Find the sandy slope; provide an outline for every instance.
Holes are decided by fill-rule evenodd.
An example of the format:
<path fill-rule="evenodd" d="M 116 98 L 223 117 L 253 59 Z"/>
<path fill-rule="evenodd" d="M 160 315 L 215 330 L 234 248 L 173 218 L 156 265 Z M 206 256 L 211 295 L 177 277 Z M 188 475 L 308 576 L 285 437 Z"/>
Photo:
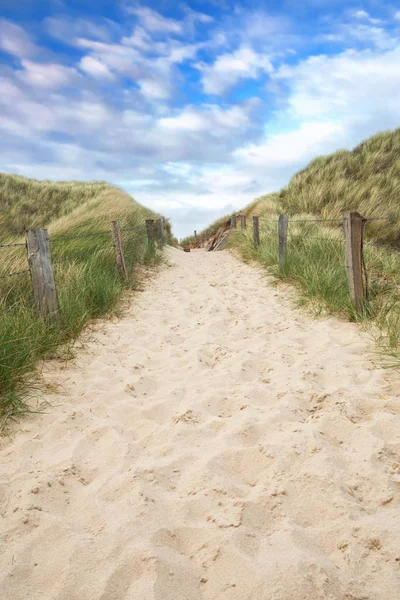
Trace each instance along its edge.
<path fill-rule="evenodd" d="M 331 319 L 314 321 L 293 310 L 283 292 L 277 291 L 254 269 L 241 263 L 227 253 L 169 251 L 175 266 L 165 269 L 135 300 L 124 320 L 107 324 L 89 337 L 73 366 L 46 375 L 63 384 L 63 390 L 49 397 L 56 405 L 49 414 L 23 423 L 24 430 L 1 449 L 0 484 L 1 513 L 0 594 L 1 599 L 58 600 L 312 600 L 316 599 L 399 600 L 400 594 L 400 402 L 382 370 L 374 369 L 363 353 L 365 342 L 354 326 Z"/>

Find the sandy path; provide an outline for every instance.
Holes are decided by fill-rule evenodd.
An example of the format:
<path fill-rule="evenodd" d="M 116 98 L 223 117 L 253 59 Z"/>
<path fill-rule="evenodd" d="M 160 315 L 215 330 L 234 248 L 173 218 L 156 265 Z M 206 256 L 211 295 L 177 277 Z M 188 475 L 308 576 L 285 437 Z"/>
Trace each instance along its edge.
<path fill-rule="evenodd" d="M 2 443 L 0 474 L 0 597 L 5 600 L 234 600 L 399 600 L 400 591 L 400 401 L 383 370 L 375 369 L 362 353 L 365 343 L 355 326 L 330 319 L 314 321 L 293 310 L 284 293 L 276 290 L 255 270 L 226 253 L 168 251 L 175 266 L 166 269 L 136 298 L 126 317 L 92 334 L 73 365 L 48 376 L 63 382 L 63 392 L 48 397 L 55 405 L 50 414 L 28 420 L 13 441 Z"/>

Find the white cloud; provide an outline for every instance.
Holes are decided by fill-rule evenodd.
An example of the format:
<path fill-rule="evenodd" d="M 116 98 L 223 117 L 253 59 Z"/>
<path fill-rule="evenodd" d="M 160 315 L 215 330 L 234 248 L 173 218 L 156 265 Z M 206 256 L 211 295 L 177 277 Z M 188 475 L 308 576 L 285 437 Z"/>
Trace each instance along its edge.
<path fill-rule="evenodd" d="M 130 37 L 123 37 L 120 43 L 110 44 L 81 38 L 77 42 L 78 47 L 89 50 L 88 54 L 81 60 L 79 66 L 93 77 L 111 78 L 111 72 L 119 73 L 137 83 L 144 98 L 151 102 L 165 100 L 172 96 L 175 85 L 176 66 L 194 58 L 203 44 L 187 44 L 171 39 L 166 42 L 154 41 L 144 29 L 136 27 Z"/>
<path fill-rule="evenodd" d="M 88 101 L 78 102 L 72 105 L 70 111 L 66 111 L 65 116 L 66 125 L 64 126 L 68 132 L 68 121 L 74 123 L 76 132 L 78 127 L 83 126 L 88 131 L 93 130 L 104 131 L 104 127 L 112 126 L 113 120 L 113 113 L 102 103 L 93 99 L 93 101 Z"/>
<path fill-rule="evenodd" d="M 137 82 L 143 95 L 150 100 L 162 100 L 166 99 L 170 96 L 171 92 L 168 82 L 160 80 L 155 79 L 151 79 L 139 78 Z"/>
<path fill-rule="evenodd" d="M 90 56 L 102 64 L 108 69 L 121 73 L 126 76 L 134 78 L 140 75 L 142 69 L 140 67 L 142 61 L 142 57 L 140 53 L 137 49 L 121 44 L 110 44 L 84 39 L 77 40 L 78 47 L 87 49 L 91 52 Z"/>
<path fill-rule="evenodd" d="M 315 156 L 333 151 L 341 146 L 350 147 L 379 130 L 398 126 L 398 107 L 400 103 L 400 45 L 390 27 L 376 26 L 369 15 L 361 15 L 354 23 L 343 23 L 325 34 L 353 49 L 334 55 L 291 59 L 290 64 L 273 70 L 271 62 L 282 61 L 294 36 L 288 32 L 288 22 L 236 8 L 234 18 L 228 24 L 214 23 L 205 35 L 208 17 L 196 16 L 186 9 L 182 21 L 166 19 L 154 11 L 140 8 L 133 23 L 116 27 L 103 21 L 94 24 L 66 20 L 71 28 L 70 41 L 79 55 L 75 68 L 57 63 L 52 51 L 35 47 L 22 29 L 0 20 L 0 47 L 23 60 L 19 68 L 5 67 L 0 74 L 0 138 L 0 164 L 2 169 L 18 171 L 29 176 L 58 178 L 105 179 L 124 186 L 139 200 L 174 217 L 180 234 L 197 229 L 219 215 L 241 207 L 263 193 L 279 189 L 293 173 Z M 222 94 L 239 83 L 254 79 L 262 85 L 268 73 L 269 102 L 274 99 L 274 114 L 262 99 L 220 105 L 196 94 L 197 78 L 183 79 L 189 73 L 179 67 L 189 64 L 199 69 L 204 90 L 209 94 Z M 64 22 L 48 20 L 45 26 L 53 28 L 52 34 L 67 41 L 69 29 Z M 195 35 L 194 23 L 203 24 L 200 37 Z M 192 64 L 207 55 L 212 63 Z M 108 82 L 114 76 L 114 82 L 105 90 L 98 82 Z M 185 32 L 185 38 L 175 38 Z"/>
<path fill-rule="evenodd" d="M 20 58 L 24 58 L 32 56 L 35 52 L 35 47 L 27 33 L 20 27 L 11 22 L 4 19 L 0 19 L 0 49 L 7 53 Z"/>
<path fill-rule="evenodd" d="M 153 121 L 153 117 L 149 113 L 145 114 L 139 111 L 130 109 L 122 112 L 121 118 L 121 124 L 123 128 L 127 128 L 129 131 L 132 127 L 138 130 L 143 128 L 147 128 L 151 127 Z"/>
<path fill-rule="evenodd" d="M 359 24 L 344 26 L 343 29 L 343 34 L 349 39 L 355 40 L 369 45 L 373 45 L 380 49 L 384 50 L 390 48 L 395 47 L 398 41 L 398 39 L 392 35 L 382 27 L 378 27 L 372 24 L 371 25 Z M 377 20 L 370 20 L 371 24 L 372 22 Z"/>
<path fill-rule="evenodd" d="M 136 26 L 131 36 L 122 38 L 122 44 L 130 45 L 139 49 L 143 51 L 149 51 L 152 46 L 152 40 L 148 33 L 141 27 Z"/>
<path fill-rule="evenodd" d="M 207 94 L 211 94 L 220 95 L 232 87 L 240 81 L 246 79 L 255 79 L 263 73 L 272 73 L 273 67 L 268 56 L 254 52 L 250 47 L 242 46 L 232 53 L 227 53 L 219 56 L 213 64 L 209 65 L 203 63 L 196 66 L 202 71 L 202 82 L 204 90 Z"/>
<path fill-rule="evenodd" d="M 354 47 L 356 44 L 365 47 L 374 47 L 381 50 L 385 50 L 396 47 L 398 43 L 398 38 L 391 32 L 383 27 L 375 26 L 381 22 L 377 19 L 368 19 L 368 23 L 359 23 L 355 22 L 349 23 L 342 23 L 336 27 L 333 32 L 325 33 L 321 34 L 316 37 L 316 41 L 323 42 L 333 42 L 342 44 L 346 47 Z"/>
<path fill-rule="evenodd" d="M 158 122 L 158 126 L 162 129 L 173 132 L 183 132 L 190 133 L 209 132 L 212 137 L 224 136 L 230 131 L 244 129 L 250 126 L 249 107 L 234 106 L 224 110 L 220 106 L 214 105 L 203 105 L 201 108 L 192 106 L 185 107 L 178 115 L 162 118 Z"/>
<path fill-rule="evenodd" d="M 329 149 L 333 149 L 347 140 L 345 130 L 342 124 L 329 121 L 321 122 L 306 121 L 293 130 L 288 132 L 271 135 L 262 144 L 251 144 L 235 151 L 234 156 L 240 163 L 247 166 L 264 169 L 283 168 L 291 167 L 299 164 L 299 161 L 304 162 L 321 153 L 326 153 Z"/>
<path fill-rule="evenodd" d="M 369 13 L 363 10 L 358 10 L 354 12 L 354 16 L 359 19 L 369 19 L 370 17 Z"/>
<path fill-rule="evenodd" d="M 182 30 L 182 24 L 175 20 L 166 18 L 161 15 L 157 12 L 147 7 L 141 7 L 129 9 L 130 12 L 138 17 L 143 26 L 147 31 L 154 32 L 172 33 L 179 34 Z"/>
<path fill-rule="evenodd" d="M 78 145 L 85 146 L 81 136 L 92 136 L 94 132 L 103 130 L 107 127 L 111 127 L 111 123 L 115 117 L 114 113 L 94 96 L 88 94 L 86 99 L 80 100 L 69 98 L 58 92 L 52 92 L 47 86 L 43 87 L 41 77 L 40 84 L 32 93 L 29 89 L 18 86 L 8 79 L 4 78 L 0 80 L 3 92 L 1 97 L 0 105 L 3 104 L 0 114 L 3 118 L 3 127 L 8 131 L 14 130 L 25 139 L 24 145 L 43 145 L 43 139 L 37 135 L 39 131 L 44 134 L 51 133 L 60 133 L 76 137 Z"/>
<path fill-rule="evenodd" d="M 193 23 L 197 22 L 205 24 L 213 23 L 214 22 L 214 18 L 208 14 L 202 13 L 195 11 L 189 7 L 185 5 L 185 10 L 187 14 L 186 21 L 190 22 L 188 23 Z"/>
<path fill-rule="evenodd" d="M 78 72 L 73 68 L 63 66 L 63 65 L 51 63 L 38 63 L 27 60 L 22 60 L 21 63 L 24 69 L 17 72 L 17 73 L 21 80 L 35 88 L 40 88 L 50 90 L 64 87 L 78 82 L 79 76 Z"/>
<path fill-rule="evenodd" d="M 326 56 L 312 57 L 292 67 L 283 67 L 273 76 L 277 81 L 284 80 L 289 89 L 286 107 L 280 115 L 281 121 L 286 123 L 286 131 L 266 135 L 263 141 L 244 145 L 233 150 L 232 157 L 238 168 L 251 173 L 256 181 L 264 187 L 264 193 L 276 189 L 288 180 L 289 175 L 307 164 L 313 157 L 332 152 L 341 147 L 349 148 L 378 131 L 399 126 L 398 109 L 400 101 L 400 73 L 397 68 L 400 60 L 400 46 L 394 50 L 384 52 L 362 51 L 348 51 L 336 56 Z"/>
<path fill-rule="evenodd" d="M 394 19 L 399 20 L 400 20 L 400 11 L 397 11 L 394 15 Z"/>
<path fill-rule="evenodd" d="M 248 10 L 244 3 L 238 3 L 235 8 L 235 34 L 242 44 L 256 44 L 257 48 L 269 49 L 267 51 L 282 51 L 286 52 L 290 46 L 298 41 L 298 36 L 293 33 L 293 26 L 290 18 L 285 16 L 273 16 L 266 10 Z"/>
<path fill-rule="evenodd" d="M 400 98 L 400 73 L 398 66 L 400 59 L 400 46 L 393 50 L 378 53 L 370 50 L 360 51 L 348 51 L 336 56 L 324 56 L 312 57 L 293 67 L 283 67 L 273 77 L 286 80 L 291 90 L 288 101 L 290 112 L 297 118 L 305 119 L 316 118 L 325 119 L 328 115 L 332 120 L 359 122 L 367 122 L 375 120 L 375 125 L 378 130 L 380 126 L 376 116 L 386 114 L 392 123 L 398 120 L 398 109 Z"/>
<path fill-rule="evenodd" d="M 113 79 L 114 77 L 108 68 L 101 61 L 94 58 L 90 56 L 86 56 L 81 59 L 79 64 L 79 68 L 91 76 L 98 79 Z"/>
<path fill-rule="evenodd" d="M 21 91 L 15 84 L 15 83 L 4 77 L 0 77 L 0 91 L 1 89 L 0 98 L 0 104 L 10 105 L 21 98 Z"/>
<path fill-rule="evenodd" d="M 171 63 L 181 63 L 186 61 L 195 57 L 197 53 L 205 44 L 182 44 L 178 42 L 172 42 L 166 54 L 166 60 Z"/>
<path fill-rule="evenodd" d="M 74 45 L 78 39 L 84 36 L 93 39 L 104 41 L 108 41 L 111 34 L 119 29 L 114 22 L 104 19 L 99 23 L 94 22 L 88 18 L 75 18 L 65 16 L 61 17 L 47 17 L 43 22 L 43 26 L 46 32 L 54 38 L 60 40 L 69 45 Z"/>

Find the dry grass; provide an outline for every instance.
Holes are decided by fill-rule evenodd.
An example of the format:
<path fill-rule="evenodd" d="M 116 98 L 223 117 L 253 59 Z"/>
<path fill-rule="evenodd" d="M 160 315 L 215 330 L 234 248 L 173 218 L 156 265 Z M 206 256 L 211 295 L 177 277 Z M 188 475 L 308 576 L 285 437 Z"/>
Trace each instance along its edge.
<path fill-rule="evenodd" d="M 342 150 L 331 155 L 317 158 L 293 177 L 287 187 L 278 192 L 258 198 L 240 212 L 249 218 L 255 215 L 272 221 L 261 222 L 261 243 L 259 249 L 254 249 L 250 231 L 245 236 L 239 233 L 232 237 L 231 244 L 238 247 L 245 260 L 257 259 L 278 278 L 291 282 L 297 287 L 299 301 L 313 307 L 316 312 L 327 311 L 358 321 L 374 335 L 380 351 L 390 356 L 390 365 L 400 367 L 400 129 L 390 132 L 384 132 L 367 140 L 350 152 Z M 349 300 L 344 264 L 344 243 L 340 226 L 344 211 L 356 209 L 366 218 L 388 217 L 388 221 L 370 221 L 366 228 L 365 262 L 369 276 L 370 298 L 362 315 L 356 314 Z M 286 265 L 282 268 L 277 267 L 277 218 L 279 214 L 289 214 L 289 239 Z M 293 221 L 317 218 L 333 220 L 333 223 L 307 224 L 302 225 Z M 216 233 L 220 220 L 209 227 L 208 231 Z M 187 238 L 186 243 L 190 243 L 193 239 Z"/>
<path fill-rule="evenodd" d="M 38 395 L 31 390 L 30 375 L 34 372 L 37 361 L 78 335 L 87 322 L 111 310 L 116 304 L 125 286 L 115 265 L 111 232 L 103 236 L 54 241 L 51 246 L 53 260 L 76 257 L 70 261 L 55 266 L 55 274 L 61 312 L 61 325 L 56 330 L 35 313 L 29 274 L 0 280 L 0 428 L 9 420 L 27 411 L 29 397 Z M 136 228 L 122 233 L 125 256 L 130 275 L 130 286 L 135 288 L 135 269 L 137 265 L 160 260 L 160 255 L 148 248 L 144 220 L 158 216 L 140 205 L 120 189 L 103 183 L 64 183 L 41 182 L 0 174 L 0 212 L 2 220 L 2 243 L 24 241 L 24 236 L 16 237 L 28 226 L 47 226 L 51 239 L 80 236 L 100 231 L 110 232 L 110 220 L 119 220 L 123 228 Z M 0 275 L 27 269 L 26 247 L 0 249 Z M 166 237 L 172 236 L 168 225 Z"/>

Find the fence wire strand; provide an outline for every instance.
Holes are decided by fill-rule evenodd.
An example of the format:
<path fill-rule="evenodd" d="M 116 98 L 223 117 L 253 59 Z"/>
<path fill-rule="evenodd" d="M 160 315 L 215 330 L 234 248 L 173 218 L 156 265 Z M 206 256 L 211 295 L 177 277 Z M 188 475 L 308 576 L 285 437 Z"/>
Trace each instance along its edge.
<path fill-rule="evenodd" d="M 88 256 L 92 256 L 97 254 L 103 250 L 103 248 L 101 248 L 96 251 L 92 251 L 84 253 L 55 260 L 52 261 L 53 264 L 59 264 L 67 262 L 73 262 L 79 258 L 83 258 Z"/>
<path fill-rule="evenodd" d="M 322 222 L 340 223 L 341 225 L 342 221 L 339 219 L 299 219 L 301 220 L 295 219 L 290 219 L 289 217 L 289 224 L 292 223 L 306 223 L 310 222 L 315 223 Z"/>
<path fill-rule="evenodd" d="M 397 217 L 388 217 L 384 218 L 366 218 L 365 221 L 378 221 L 393 222 L 398 222 L 400 219 Z"/>
<path fill-rule="evenodd" d="M 147 232 L 143 226 L 136 226 L 138 227 L 126 228 L 121 228 L 120 231 L 123 232 L 141 230 L 145 233 Z"/>
<path fill-rule="evenodd" d="M 320 236 L 313 236 L 299 235 L 295 235 L 289 234 L 287 237 L 288 240 L 294 239 L 315 240 L 327 241 L 336 242 L 343 242 L 346 240 L 337 238 L 338 239 Z"/>
<path fill-rule="evenodd" d="M 338 219 L 292 219 L 291 220 L 289 216 L 289 223 L 305 223 L 332 222 L 342 223 L 342 220 L 337 218 Z M 372 217 L 370 218 L 365 218 L 366 221 L 377 221 L 394 222 L 398 222 L 400 219 L 399 217 L 385 217 L 379 218 Z M 274 220 L 261 217 L 259 217 L 259 222 L 263 222 L 278 223 L 278 220 Z"/>
<path fill-rule="evenodd" d="M 4 275 L 0 275 L 0 279 L 5 279 L 11 277 L 17 276 L 28 273 L 31 271 L 28 269 L 25 270 L 8 274 Z"/>
<path fill-rule="evenodd" d="M 12 247 L 26 247 L 26 242 L 24 243 L 18 243 L 6 244 L 2 244 L 0 245 L 0 249 Z"/>
<path fill-rule="evenodd" d="M 51 238 L 49 239 L 50 243 L 53 243 L 61 241 L 77 240 L 86 238 L 90 238 L 97 237 L 105 235 L 111 235 L 112 231 L 101 231 L 103 232 L 99 232 L 91 234 L 85 234 L 74 236 L 64 236 L 56 238 Z"/>

